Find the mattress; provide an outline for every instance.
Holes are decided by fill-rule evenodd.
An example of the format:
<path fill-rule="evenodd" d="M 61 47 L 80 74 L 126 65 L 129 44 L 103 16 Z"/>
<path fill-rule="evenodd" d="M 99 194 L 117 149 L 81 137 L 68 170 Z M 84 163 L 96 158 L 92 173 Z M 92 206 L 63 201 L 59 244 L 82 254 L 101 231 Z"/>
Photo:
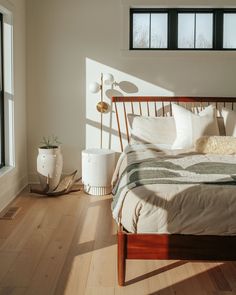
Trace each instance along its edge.
<path fill-rule="evenodd" d="M 121 223 L 127 231 L 134 233 L 184 234 L 205 235 L 236 235 L 236 156 L 232 155 L 220 155 L 198 154 L 192 151 L 175 150 L 170 150 L 165 146 L 145 144 L 140 144 L 127 147 L 118 162 L 113 178 L 113 201 L 112 206 L 113 216 L 117 222 Z"/>

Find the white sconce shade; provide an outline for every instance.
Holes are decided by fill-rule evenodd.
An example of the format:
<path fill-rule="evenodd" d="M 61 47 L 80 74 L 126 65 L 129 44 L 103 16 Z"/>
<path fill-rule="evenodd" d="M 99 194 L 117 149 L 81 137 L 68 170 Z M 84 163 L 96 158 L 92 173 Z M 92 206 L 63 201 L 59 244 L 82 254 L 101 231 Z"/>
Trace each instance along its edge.
<path fill-rule="evenodd" d="M 103 80 L 104 78 L 104 83 L 107 85 L 111 85 L 114 81 L 114 76 L 112 74 L 108 73 L 106 73 L 105 75 L 104 73 Z"/>
<path fill-rule="evenodd" d="M 96 93 L 99 92 L 99 91 L 101 88 L 100 84 L 96 83 L 98 82 L 92 82 L 94 83 L 90 83 L 89 87 L 89 91 L 92 93 Z"/>

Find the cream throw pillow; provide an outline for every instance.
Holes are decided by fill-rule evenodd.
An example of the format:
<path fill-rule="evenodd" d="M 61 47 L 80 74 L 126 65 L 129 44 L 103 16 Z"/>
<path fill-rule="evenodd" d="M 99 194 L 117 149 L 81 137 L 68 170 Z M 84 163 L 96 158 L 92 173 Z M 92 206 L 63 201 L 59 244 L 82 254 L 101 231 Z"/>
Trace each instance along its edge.
<path fill-rule="evenodd" d="M 169 145 L 170 149 L 176 137 L 175 122 L 173 117 L 160 117 L 142 116 L 131 114 L 127 115 L 129 123 L 131 130 L 131 143 L 141 143 L 164 144 Z"/>
<path fill-rule="evenodd" d="M 195 147 L 195 151 L 201 153 L 214 154 L 229 155 L 236 154 L 236 137 L 226 136 L 203 136 L 196 141 Z"/>
<path fill-rule="evenodd" d="M 236 137 L 236 112 L 228 109 L 223 107 L 221 112 L 224 122 L 226 134 L 228 136 L 232 136 Z"/>
<path fill-rule="evenodd" d="M 177 135 L 172 147 L 172 149 L 184 149 L 193 148 L 196 140 L 202 136 L 207 135 L 219 135 L 219 130 L 217 122 L 215 108 L 211 105 L 207 107 L 202 111 L 198 114 L 194 114 L 190 111 L 176 104 L 172 104 L 173 115 L 175 120 L 176 130 Z"/>

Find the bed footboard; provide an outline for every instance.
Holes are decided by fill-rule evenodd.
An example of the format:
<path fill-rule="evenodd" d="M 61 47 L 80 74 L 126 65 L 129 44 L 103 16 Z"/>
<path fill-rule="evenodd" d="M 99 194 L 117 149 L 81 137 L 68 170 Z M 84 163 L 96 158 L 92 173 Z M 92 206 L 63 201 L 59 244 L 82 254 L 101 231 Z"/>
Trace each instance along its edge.
<path fill-rule="evenodd" d="M 120 286 L 124 286 L 125 282 L 126 263 L 126 259 L 148 259 L 171 260 L 198 260 L 221 261 L 232 261 L 236 260 L 236 236 L 200 236 L 192 235 L 170 234 L 134 234 L 125 232 L 121 226 L 118 231 L 118 282 Z"/>
<path fill-rule="evenodd" d="M 124 230 L 119 230 L 117 235 L 118 243 L 118 256 L 117 260 L 118 274 L 118 283 L 120 286 L 124 286 L 125 281 L 126 265 L 126 251 L 127 247 L 126 238 L 127 236 L 125 232 L 122 231 Z"/>

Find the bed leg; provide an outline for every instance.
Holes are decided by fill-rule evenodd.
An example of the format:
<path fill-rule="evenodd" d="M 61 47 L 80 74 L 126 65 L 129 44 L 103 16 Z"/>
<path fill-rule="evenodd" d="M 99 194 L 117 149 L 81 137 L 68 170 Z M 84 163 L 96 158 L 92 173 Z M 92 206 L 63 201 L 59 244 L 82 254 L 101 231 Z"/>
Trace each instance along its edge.
<path fill-rule="evenodd" d="M 120 286 L 124 286 L 125 282 L 126 263 L 126 235 L 124 232 L 120 231 L 119 230 L 117 234 L 118 238 L 118 258 L 117 262 L 118 270 L 118 283 Z"/>

